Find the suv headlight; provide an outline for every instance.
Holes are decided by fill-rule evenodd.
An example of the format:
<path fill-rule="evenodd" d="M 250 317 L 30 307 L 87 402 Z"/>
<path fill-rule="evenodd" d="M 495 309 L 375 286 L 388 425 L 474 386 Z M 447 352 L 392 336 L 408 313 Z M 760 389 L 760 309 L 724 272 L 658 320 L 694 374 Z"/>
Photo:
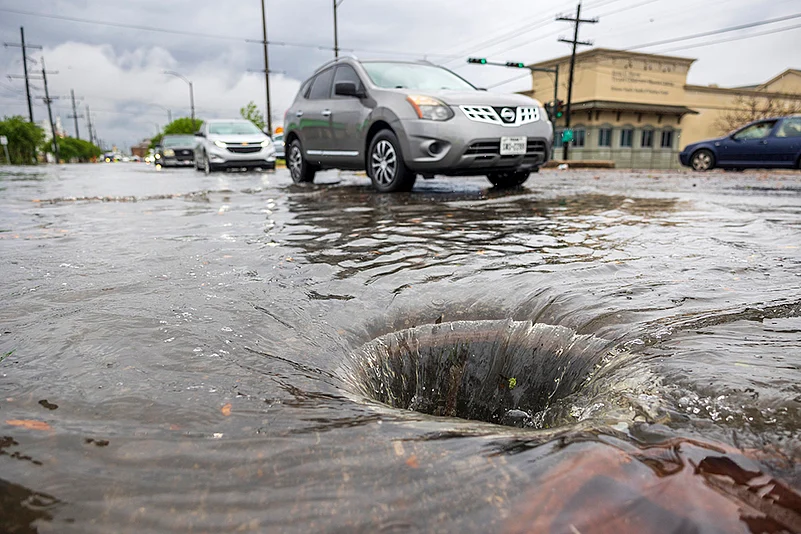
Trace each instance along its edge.
<path fill-rule="evenodd" d="M 425 119 L 437 121 L 445 121 L 451 119 L 454 115 L 453 110 L 441 101 L 432 97 L 417 95 L 409 95 L 406 99 L 414 109 L 420 119 Z"/>
<path fill-rule="evenodd" d="M 215 139 L 214 144 L 217 146 L 221 148 L 225 148 L 227 147 L 226 143 L 223 142 Z"/>
<path fill-rule="evenodd" d="M 260 143 L 261 147 L 269 147 L 271 144 L 271 140 L 268 138 L 266 139 Z"/>
<path fill-rule="evenodd" d="M 165 157 L 173 157 L 175 154 L 174 150 L 167 148 L 169 149 L 165 149 L 164 152 L 163 151 Z"/>

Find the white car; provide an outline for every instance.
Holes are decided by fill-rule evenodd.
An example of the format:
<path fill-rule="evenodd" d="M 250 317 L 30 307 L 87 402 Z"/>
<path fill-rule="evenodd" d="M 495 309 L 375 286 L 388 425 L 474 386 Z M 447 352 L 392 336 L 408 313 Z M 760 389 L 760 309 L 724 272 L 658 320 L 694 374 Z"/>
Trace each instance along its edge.
<path fill-rule="evenodd" d="M 246 168 L 251 169 L 275 169 L 275 148 L 269 137 L 250 121 L 241 119 L 230 120 L 210 120 L 204 123 L 196 136 L 198 143 L 195 149 L 195 168 L 208 174 L 217 170 Z"/>

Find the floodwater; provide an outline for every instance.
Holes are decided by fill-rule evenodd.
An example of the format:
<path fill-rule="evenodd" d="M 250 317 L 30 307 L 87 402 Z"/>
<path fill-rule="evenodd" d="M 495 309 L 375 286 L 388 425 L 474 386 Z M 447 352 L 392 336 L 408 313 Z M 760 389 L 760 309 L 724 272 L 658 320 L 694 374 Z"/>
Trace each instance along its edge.
<path fill-rule="evenodd" d="M 494 191 L 483 178 L 419 180 L 412 194 L 377 195 L 363 176 L 323 172 L 314 186 L 295 186 L 286 172 L 203 174 L 123 163 L 0 169 L 0 531 L 21 533 L 302 532 L 796 532 L 801 530 L 801 179 L 800 173 L 708 173 L 597 171 L 543 171 L 516 191 Z"/>

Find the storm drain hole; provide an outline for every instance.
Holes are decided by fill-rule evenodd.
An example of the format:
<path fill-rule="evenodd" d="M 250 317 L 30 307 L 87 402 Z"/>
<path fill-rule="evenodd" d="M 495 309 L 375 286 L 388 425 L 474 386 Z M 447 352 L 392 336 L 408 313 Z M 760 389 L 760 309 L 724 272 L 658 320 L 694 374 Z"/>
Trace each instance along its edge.
<path fill-rule="evenodd" d="M 385 335 L 363 346 L 349 361 L 348 377 L 356 393 L 391 406 L 437 416 L 447 416 L 514 426 L 540 428 L 558 426 L 564 418 L 564 400 L 578 391 L 605 352 L 608 342 L 592 336 L 580 335 L 565 327 L 514 321 L 464 321 L 422 326 Z"/>

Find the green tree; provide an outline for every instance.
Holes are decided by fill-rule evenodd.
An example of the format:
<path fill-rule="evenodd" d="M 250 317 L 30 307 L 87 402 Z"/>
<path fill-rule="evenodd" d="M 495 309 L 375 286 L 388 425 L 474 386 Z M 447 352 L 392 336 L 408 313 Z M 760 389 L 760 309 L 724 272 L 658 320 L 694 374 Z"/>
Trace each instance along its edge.
<path fill-rule="evenodd" d="M 719 115 L 714 124 L 719 133 L 726 134 L 738 129 L 750 122 L 762 119 L 773 118 L 801 113 L 801 97 L 785 99 L 753 96 L 740 96 L 736 97 L 733 106 Z"/>
<path fill-rule="evenodd" d="M 5 163 L 18 164 L 37 164 L 37 150 L 44 140 L 44 130 L 36 125 L 29 122 L 21 116 L 13 116 L 11 117 L 5 117 L 0 123 L 0 135 L 8 137 L 8 147 L 9 156 L 11 161 Z M 0 147 L 0 158 L 5 159 L 5 153 Z"/>
<path fill-rule="evenodd" d="M 240 108 L 240 113 L 243 118 L 250 121 L 260 129 L 260 130 L 265 131 L 267 127 L 266 121 L 254 102 L 250 101 L 245 107 Z"/>
<path fill-rule="evenodd" d="M 67 162 L 88 162 L 100 156 L 102 152 L 100 148 L 87 141 L 68 137 L 66 138 L 57 138 L 60 159 Z"/>
<path fill-rule="evenodd" d="M 160 143 L 164 135 L 192 135 L 200 129 L 203 123 L 203 120 L 199 119 L 192 120 L 191 118 L 183 117 L 173 121 L 166 126 L 163 131 L 151 139 L 150 148 L 153 148 Z"/>

